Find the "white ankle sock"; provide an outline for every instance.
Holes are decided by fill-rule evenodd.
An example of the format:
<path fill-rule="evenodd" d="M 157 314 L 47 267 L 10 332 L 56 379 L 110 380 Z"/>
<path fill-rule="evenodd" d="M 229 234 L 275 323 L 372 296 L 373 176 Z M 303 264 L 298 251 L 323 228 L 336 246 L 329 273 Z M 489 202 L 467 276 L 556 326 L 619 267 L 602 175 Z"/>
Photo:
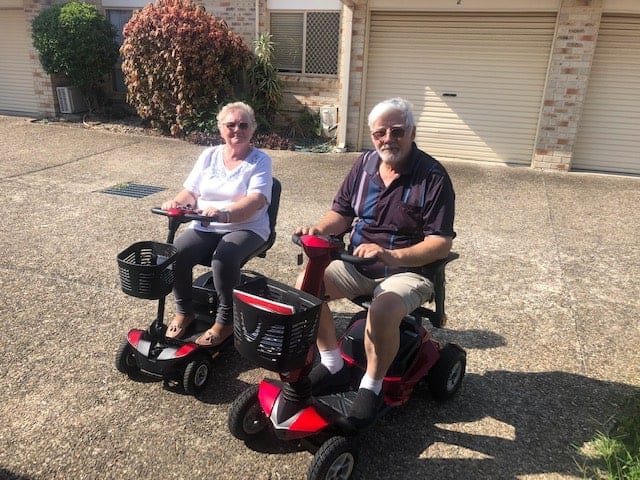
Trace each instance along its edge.
<path fill-rule="evenodd" d="M 376 380 L 365 374 L 362 378 L 360 383 L 359 388 L 363 388 L 368 389 L 372 391 L 377 395 L 381 392 L 382 389 L 383 379 Z"/>
<path fill-rule="evenodd" d="M 321 363 L 328 369 L 331 374 L 334 374 L 340 370 L 344 365 L 344 361 L 341 355 L 341 352 L 339 348 L 327 351 L 320 351 Z"/>

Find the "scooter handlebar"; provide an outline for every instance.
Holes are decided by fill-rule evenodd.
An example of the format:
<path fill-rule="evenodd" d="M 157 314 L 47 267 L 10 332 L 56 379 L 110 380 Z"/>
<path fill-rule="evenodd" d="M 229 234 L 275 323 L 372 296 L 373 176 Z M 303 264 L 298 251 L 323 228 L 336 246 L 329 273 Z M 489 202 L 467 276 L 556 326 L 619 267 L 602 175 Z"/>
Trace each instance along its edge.
<path fill-rule="evenodd" d="M 377 262 L 377 257 L 361 257 L 353 255 L 344 250 L 344 243 L 339 236 L 331 235 L 311 235 L 312 236 L 324 240 L 332 246 L 327 248 L 332 248 L 332 256 L 337 259 L 356 265 L 370 265 Z M 293 234 L 292 237 L 292 242 L 304 249 L 305 247 L 302 240 L 301 235 Z"/>
<path fill-rule="evenodd" d="M 357 265 L 369 265 L 373 264 L 377 262 L 377 257 L 360 257 L 352 255 L 346 252 L 339 252 L 339 259 L 343 261 Z"/>
<path fill-rule="evenodd" d="M 196 213 L 190 206 L 181 207 L 173 208 L 166 210 L 159 207 L 155 207 L 151 209 L 152 213 L 170 217 L 179 219 L 181 223 L 186 223 L 193 220 L 197 221 L 212 222 L 216 222 L 216 217 L 211 217 L 203 215 Z"/>

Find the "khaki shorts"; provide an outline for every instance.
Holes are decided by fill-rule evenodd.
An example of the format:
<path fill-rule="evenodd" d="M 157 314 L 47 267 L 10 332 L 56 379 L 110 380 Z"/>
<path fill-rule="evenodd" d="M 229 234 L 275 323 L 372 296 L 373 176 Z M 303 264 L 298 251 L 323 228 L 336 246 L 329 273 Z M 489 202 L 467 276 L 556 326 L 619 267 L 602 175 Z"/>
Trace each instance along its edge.
<path fill-rule="evenodd" d="M 347 298 L 354 298 L 361 295 L 370 295 L 374 297 L 384 292 L 393 292 L 402 298 L 408 313 L 414 310 L 431 299 L 433 294 L 433 283 L 428 279 L 416 273 L 410 272 L 398 273 L 386 278 L 372 279 L 360 273 L 352 263 L 335 260 L 327 268 L 325 273 Z"/>

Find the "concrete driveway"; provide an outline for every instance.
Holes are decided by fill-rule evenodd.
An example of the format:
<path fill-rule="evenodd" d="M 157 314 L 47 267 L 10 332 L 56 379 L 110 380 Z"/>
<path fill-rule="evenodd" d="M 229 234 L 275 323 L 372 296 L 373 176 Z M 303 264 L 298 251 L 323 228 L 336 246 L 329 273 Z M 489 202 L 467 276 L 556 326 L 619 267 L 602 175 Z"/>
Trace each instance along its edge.
<path fill-rule="evenodd" d="M 18 117 L 0 117 L 0 197 L 3 205 L 0 274 L 0 479 L 305 479 L 311 453 L 282 443 L 248 446 L 230 436 L 226 424 L 230 404 L 237 395 L 269 373 L 255 368 L 232 350 L 215 360 L 215 379 L 200 398 L 189 397 L 156 381 L 134 381 L 114 370 L 114 355 L 128 329 L 147 326 L 155 316 L 157 303 L 126 296 L 120 289 L 115 255 L 136 240 L 165 240 L 165 221 L 148 211 L 178 190 L 202 147 L 171 139 L 117 134 L 102 130 L 37 123 Z M 574 450 L 603 428 L 625 398 L 639 391 L 640 383 L 640 247 L 640 178 L 573 173 L 557 174 L 495 165 L 446 162 L 457 192 L 456 249 L 462 257 L 448 267 L 447 307 L 450 320 L 446 329 L 433 332 L 438 339 L 459 342 L 468 352 L 467 375 L 459 396 L 443 405 L 418 397 L 391 413 L 365 435 L 361 452 L 362 477 L 368 479 L 553 479 L 582 478 L 574 460 Z M 333 193 L 357 154 L 313 154 L 273 151 L 274 170 L 284 187 L 275 246 L 264 259 L 253 260 L 248 266 L 286 284 L 295 281 L 297 248 L 288 241 L 293 228 L 317 219 L 329 206 Z M 164 191 L 138 199 L 99 192 L 123 181 L 168 188 Z M 347 303 L 339 303 L 334 307 L 343 319 L 354 309 Z"/>

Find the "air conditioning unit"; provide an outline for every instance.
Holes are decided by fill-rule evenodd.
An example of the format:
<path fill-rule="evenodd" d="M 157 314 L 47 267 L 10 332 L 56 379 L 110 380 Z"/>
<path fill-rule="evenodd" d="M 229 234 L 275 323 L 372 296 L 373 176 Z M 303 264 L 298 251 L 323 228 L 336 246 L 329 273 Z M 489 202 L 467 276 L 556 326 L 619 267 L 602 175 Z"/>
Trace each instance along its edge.
<path fill-rule="evenodd" d="M 320 116 L 323 134 L 326 137 L 334 137 L 334 131 L 337 127 L 338 113 L 338 108 L 334 106 L 320 106 Z"/>
<path fill-rule="evenodd" d="M 77 87 L 57 87 L 56 89 L 59 107 L 61 113 L 66 113 L 66 114 L 82 112 L 87 110 L 83 96 Z"/>

